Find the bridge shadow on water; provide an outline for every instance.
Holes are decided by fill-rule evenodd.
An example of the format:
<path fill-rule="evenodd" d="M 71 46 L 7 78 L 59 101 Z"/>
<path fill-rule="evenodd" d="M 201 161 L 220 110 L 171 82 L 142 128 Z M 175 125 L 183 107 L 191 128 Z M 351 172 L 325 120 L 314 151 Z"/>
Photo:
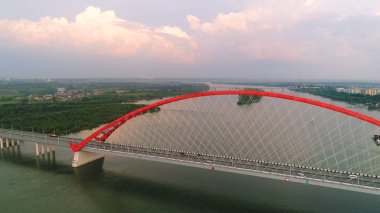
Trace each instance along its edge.
<path fill-rule="evenodd" d="M 48 171 L 60 173 L 73 173 L 71 166 L 66 165 L 57 163 L 56 160 L 55 152 L 47 153 L 38 157 L 29 153 L 23 153 L 19 146 L 15 146 L 4 150 L 0 150 L 0 160 L 10 163 L 14 163 L 18 166 L 21 166 L 31 168 L 36 168 L 44 171 Z"/>
<path fill-rule="evenodd" d="M 202 190 L 198 188 L 175 186 L 168 184 L 161 183 L 112 171 L 103 170 L 99 170 L 99 165 L 87 165 L 74 170 L 78 183 L 78 187 L 81 187 L 83 192 L 87 193 L 87 196 L 92 198 L 94 202 L 100 204 L 105 212 L 122 212 L 123 209 L 133 209 L 130 198 L 136 198 L 151 201 L 151 204 L 146 203 L 145 208 L 138 207 L 135 211 L 142 212 L 226 212 L 300 212 L 246 200 L 242 200 L 226 194 L 222 195 Z M 177 210 L 173 211 L 172 206 Z"/>
<path fill-rule="evenodd" d="M 64 181 L 64 189 L 70 192 L 49 201 L 51 203 L 61 203 L 67 200 L 78 200 L 78 204 L 67 208 L 74 211 L 87 212 L 305 212 L 305 209 L 320 212 L 326 212 L 325 206 L 331 208 L 328 212 L 338 212 L 344 209 L 345 212 L 371 212 L 377 206 L 377 197 L 337 190 L 331 190 L 320 187 L 288 183 L 266 179 L 256 179 L 252 177 L 197 169 L 149 162 L 140 160 L 113 159 L 107 158 L 107 162 L 103 170 L 101 161 L 74 169 L 68 160 L 70 155 L 62 157 L 64 153 L 58 152 L 59 158 L 55 161 L 55 156 L 46 154 L 38 158 L 32 153 L 15 148 L 0 151 L 0 161 L 17 166 L 52 174 L 60 176 L 59 181 Z M 48 185 L 62 184 L 54 179 L 50 179 Z M 370 208 L 357 208 L 357 200 L 365 206 Z M 49 193 L 57 193 L 56 190 Z M 82 202 L 86 204 L 81 206 Z"/>
<path fill-rule="evenodd" d="M 192 168 L 153 163 L 141 160 L 132 160 L 107 158 L 107 162 L 103 170 L 101 161 L 74 169 L 70 164 L 71 153 L 63 157 L 64 153 L 58 151 L 59 157 L 57 161 L 53 154 L 46 154 L 38 158 L 30 152 L 23 152 L 17 147 L 0 151 L 0 161 L 46 173 L 54 174 L 53 178 L 47 183 L 51 186 L 65 182 L 63 188 L 70 192 L 49 201 L 53 203 L 70 202 L 74 199 L 79 201 L 75 206 L 66 208 L 84 212 L 305 212 L 305 209 L 320 212 L 377 212 L 371 210 L 378 209 L 377 197 L 359 193 L 328 189 L 321 187 L 304 185 L 237 175 L 215 171 L 214 172 Z M 83 200 L 85 205 L 77 208 Z M 52 195 L 58 191 L 51 191 Z M 55 181 L 56 174 L 59 178 Z M 357 207 L 361 203 L 363 207 Z M 49 190 L 47 187 L 42 190 Z"/>
<path fill-rule="evenodd" d="M 230 196 L 227 194 L 222 195 L 197 189 L 190 187 L 175 186 L 146 179 L 116 172 L 104 170 L 102 167 L 103 162 L 99 161 L 92 164 L 83 166 L 79 168 L 73 168 L 69 165 L 60 163 L 55 161 L 55 157 L 53 153 L 48 154 L 38 157 L 34 156 L 29 153 L 23 153 L 18 146 L 10 149 L 0 151 L 0 160 L 20 166 L 31 168 L 35 168 L 45 172 L 51 172 L 57 174 L 63 174 L 71 176 L 74 180 L 73 184 L 80 190 L 80 192 L 99 206 L 101 212 L 185 212 L 286 212 L 298 212 L 247 200 L 243 200 Z M 144 202 L 143 206 L 140 202 Z"/>

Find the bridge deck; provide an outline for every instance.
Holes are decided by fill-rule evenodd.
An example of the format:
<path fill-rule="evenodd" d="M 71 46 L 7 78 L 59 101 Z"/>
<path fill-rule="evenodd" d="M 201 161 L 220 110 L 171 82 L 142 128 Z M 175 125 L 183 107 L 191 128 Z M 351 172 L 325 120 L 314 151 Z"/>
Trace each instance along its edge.
<path fill-rule="evenodd" d="M 326 169 L 278 163 L 247 159 L 241 159 L 198 153 L 183 152 L 176 150 L 171 150 L 121 144 L 102 143 L 92 142 L 87 146 L 86 150 L 102 153 L 108 153 L 125 157 L 129 157 L 178 164 L 226 171 L 254 175 L 260 173 L 272 176 L 279 176 L 279 179 L 292 181 L 310 183 L 309 181 L 314 181 L 338 184 L 344 186 L 348 186 L 359 187 L 373 191 L 377 194 L 380 194 L 380 176 L 378 176 Z M 354 179 L 349 178 L 349 174 L 356 174 L 359 179 Z"/>
<path fill-rule="evenodd" d="M 15 130 L 1 129 L 0 127 L 0 137 L 20 140 L 24 142 L 29 142 L 46 144 L 63 147 L 65 148 L 69 148 L 68 143 L 69 141 L 73 141 L 74 143 L 78 143 L 83 140 L 82 139 L 72 138 L 59 136 L 61 137 L 52 137 L 49 135 L 40 133 L 21 131 Z"/>
<path fill-rule="evenodd" d="M 100 153 L 140 159 L 183 165 L 236 173 L 270 178 L 311 184 L 362 192 L 376 194 L 380 194 L 380 176 L 356 173 L 296 165 L 284 164 L 276 162 L 269 162 L 258 160 L 233 158 L 224 156 L 211 155 L 203 153 L 196 153 L 150 147 L 146 147 L 123 144 L 107 143 L 100 143 L 92 141 L 84 150 Z M 36 133 L 13 130 L 0 129 L 0 137 L 16 139 L 26 142 L 41 143 L 68 148 L 68 142 L 80 143 L 81 139 L 77 139 L 68 137 L 51 137 L 45 134 Z M 350 179 L 349 174 L 354 174 L 359 177 L 356 179 Z"/>

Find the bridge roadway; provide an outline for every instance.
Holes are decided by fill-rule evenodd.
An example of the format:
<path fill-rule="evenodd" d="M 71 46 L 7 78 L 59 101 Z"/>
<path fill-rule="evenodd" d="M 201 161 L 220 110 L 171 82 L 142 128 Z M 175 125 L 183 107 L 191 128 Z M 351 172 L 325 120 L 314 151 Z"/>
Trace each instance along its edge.
<path fill-rule="evenodd" d="M 236 158 L 232 157 L 207 154 L 203 153 L 185 152 L 178 150 L 163 149 L 159 148 L 138 146 L 125 144 L 107 143 L 100 143 L 93 141 L 83 150 L 103 154 L 107 154 L 140 159 L 183 165 L 229 172 L 289 181 L 330 187 L 376 194 L 380 195 L 380 176 L 367 174 L 355 173 L 297 165 L 287 164 L 257 160 Z M 0 137 L 6 138 L 17 139 L 23 142 L 28 142 L 53 145 L 65 148 L 70 148 L 67 142 L 71 141 L 75 143 L 80 143 L 81 139 L 66 137 L 52 137 L 45 134 L 4 129 L 0 129 Z M 358 179 L 351 179 L 348 175 L 357 175 Z"/>
<path fill-rule="evenodd" d="M 69 148 L 67 141 L 72 141 L 76 143 L 78 143 L 83 140 L 82 139 L 72 138 L 59 136 L 61 137 L 52 137 L 46 134 L 31 132 L 14 130 L 2 129 L 0 127 L 0 137 L 20 140 L 24 142 L 31 142 L 36 143 L 45 144 L 62 147 L 67 148 Z"/>

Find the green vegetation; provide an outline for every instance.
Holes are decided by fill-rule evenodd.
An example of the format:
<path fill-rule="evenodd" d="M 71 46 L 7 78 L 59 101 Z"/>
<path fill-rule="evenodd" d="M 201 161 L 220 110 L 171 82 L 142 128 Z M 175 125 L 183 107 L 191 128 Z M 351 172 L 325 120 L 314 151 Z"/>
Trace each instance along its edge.
<path fill-rule="evenodd" d="M 257 103 L 261 101 L 262 97 L 262 96 L 245 95 L 240 95 L 238 96 L 238 100 L 237 104 L 240 105 L 251 105 L 253 103 Z M 263 91 L 263 90 L 255 88 L 245 88 L 247 89 L 243 89 L 245 90 L 262 91 Z"/>
<path fill-rule="evenodd" d="M 10 128 L 29 131 L 33 130 L 34 132 L 54 133 L 58 135 L 73 133 L 88 129 L 96 128 L 100 125 L 107 123 L 127 113 L 144 106 L 144 105 L 132 103 L 139 100 L 146 100 L 166 97 L 208 90 L 208 86 L 203 84 L 159 83 L 127 83 L 74 83 L 26 83 L 0 84 L 1 103 L 0 106 L 0 124 L 5 128 Z M 62 101 L 54 100 L 35 102 L 28 101 L 27 95 L 43 95 L 47 93 L 52 94 L 56 93 L 56 88 L 61 88 L 81 90 L 88 92 L 99 91 L 99 95 L 86 96 L 81 100 Z M 150 110 L 150 113 L 160 112 L 160 107 Z M 5 95 L 8 99 L 4 99 Z"/>
<path fill-rule="evenodd" d="M 33 127 L 33 131 L 37 132 L 54 133 L 59 135 L 69 133 L 77 132 L 82 130 L 95 128 L 100 125 L 107 123 L 131 111 L 143 106 L 144 105 L 126 104 L 87 104 L 65 103 L 45 103 L 41 104 L 27 104 L 23 105 L 19 104 L 2 106 L 0 112 L 1 121 L 5 128 L 23 129 L 29 132 Z"/>
<path fill-rule="evenodd" d="M 26 83 L 10 82 L 4 81 L 6 82 L 0 82 L 0 104 L 18 104 L 16 103 L 27 102 L 26 97 L 30 95 L 36 95 L 51 94 L 55 92 L 57 87 L 59 87 L 59 84 L 45 83 Z"/>
<path fill-rule="evenodd" d="M 312 94 L 338 101 L 341 101 L 346 102 L 350 104 L 362 104 L 368 106 L 368 109 L 380 109 L 380 95 L 372 96 L 360 94 L 351 94 L 340 92 L 336 92 L 335 88 L 329 87 L 322 87 L 320 88 L 302 88 L 294 89 L 294 91 Z"/>

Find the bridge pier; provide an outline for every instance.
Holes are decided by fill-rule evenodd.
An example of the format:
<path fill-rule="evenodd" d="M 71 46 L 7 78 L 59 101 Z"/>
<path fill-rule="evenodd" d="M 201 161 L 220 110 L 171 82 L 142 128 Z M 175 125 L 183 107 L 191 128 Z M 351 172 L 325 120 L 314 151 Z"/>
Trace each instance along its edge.
<path fill-rule="evenodd" d="M 104 155 L 96 153 L 85 151 L 74 152 L 74 157 L 72 163 L 72 167 L 76 168 L 77 167 L 97 161 L 104 161 Z"/>
<path fill-rule="evenodd" d="M 55 151 L 54 146 L 48 144 L 44 144 L 34 143 L 35 145 L 36 155 L 38 158 L 41 154 L 42 155 L 53 153 L 54 155 Z M 46 145 L 46 150 L 45 148 Z M 41 149 L 40 147 L 41 145 Z"/>
<path fill-rule="evenodd" d="M 39 155 L 39 144 L 37 143 L 35 143 L 36 156 L 38 157 Z"/>
<path fill-rule="evenodd" d="M 41 144 L 41 154 L 44 155 L 45 153 L 45 148 L 44 144 Z"/>
<path fill-rule="evenodd" d="M 2 150 L 6 148 L 18 146 L 20 145 L 20 140 L 16 139 L 2 138 L 0 138 L 0 149 Z"/>

